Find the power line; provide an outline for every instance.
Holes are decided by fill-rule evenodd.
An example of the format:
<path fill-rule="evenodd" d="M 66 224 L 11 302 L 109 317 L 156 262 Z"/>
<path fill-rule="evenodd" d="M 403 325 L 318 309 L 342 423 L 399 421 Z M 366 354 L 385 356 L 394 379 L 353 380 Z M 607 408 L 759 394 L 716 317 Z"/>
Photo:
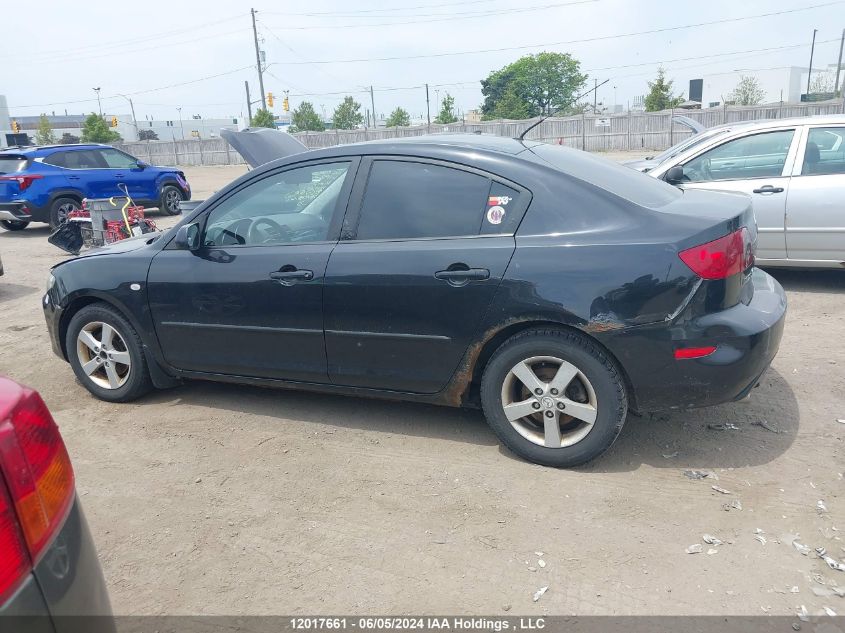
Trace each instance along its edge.
<path fill-rule="evenodd" d="M 522 7 L 507 9 L 492 10 L 481 12 L 470 12 L 445 14 L 441 13 L 435 14 L 428 14 L 428 16 L 438 16 L 431 19 L 365 24 L 318 25 L 306 26 L 277 26 L 281 30 L 304 30 L 350 28 L 359 28 L 416 24 L 481 18 L 532 12 L 567 6 L 595 3 L 601 0 L 571 0 L 566 2 L 528 7 Z M 389 17 L 415 17 L 413 16 L 384 16 Z M 426 17 L 424 14 L 417 17 Z M 347 16 L 351 17 L 363 17 L 361 16 Z"/>
<path fill-rule="evenodd" d="M 69 52 L 68 48 L 57 49 L 42 51 L 36 51 L 26 55 L 25 58 L 27 62 L 32 61 L 33 56 L 37 62 L 39 57 L 52 57 L 58 55 L 74 54 L 80 52 L 84 52 L 89 49 L 99 51 L 101 51 L 112 48 L 124 48 L 128 45 L 125 38 L 121 40 L 115 40 L 101 43 L 78 46 L 74 44 L 73 48 Z M 142 37 L 133 37 L 128 44 L 133 45 L 163 39 L 188 32 L 192 32 L 229 21 L 240 16 L 232 16 L 217 20 L 148 36 Z M 62 57 L 63 62 L 67 57 Z"/>
<path fill-rule="evenodd" d="M 404 10 L 429 9 L 429 8 L 450 7 L 491 2 L 493 0 L 468 0 L 461 2 L 452 2 L 396 8 L 380 8 L 370 9 L 350 10 L 339 12 L 332 11 L 316 12 L 304 12 L 300 13 L 292 12 L 285 12 L 263 11 L 262 13 L 270 15 L 297 16 L 318 16 L 333 15 L 339 13 L 347 14 L 358 13 L 392 12 Z"/>
<path fill-rule="evenodd" d="M 835 0 L 835 1 L 798 8 L 739 17 L 723 19 L 649 30 L 571 40 L 516 46 L 414 55 L 367 58 L 300 61 L 302 62 L 288 61 L 276 62 L 281 65 L 328 64 L 360 63 L 448 57 L 475 54 L 501 52 L 585 43 L 661 33 L 762 18 L 794 13 L 830 6 L 842 4 L 845 0 Z"/>

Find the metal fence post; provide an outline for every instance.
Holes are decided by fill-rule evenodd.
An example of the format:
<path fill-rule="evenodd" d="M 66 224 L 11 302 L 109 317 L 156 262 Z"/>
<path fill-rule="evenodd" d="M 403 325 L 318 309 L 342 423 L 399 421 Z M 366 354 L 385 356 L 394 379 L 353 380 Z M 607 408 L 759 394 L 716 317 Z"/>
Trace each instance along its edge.
<path fill-rule="evenodd" d="M 582 151 L 586 151 L 586 125 L 585 112 L 582 112 L 581 125 Z"/>

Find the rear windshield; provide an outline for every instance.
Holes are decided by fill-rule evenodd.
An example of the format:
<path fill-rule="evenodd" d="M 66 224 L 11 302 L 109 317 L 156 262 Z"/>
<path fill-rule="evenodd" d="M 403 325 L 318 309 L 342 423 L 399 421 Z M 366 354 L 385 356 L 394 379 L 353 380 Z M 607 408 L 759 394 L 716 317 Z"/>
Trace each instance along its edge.
<path fill-rule="evenodd" d="M 637 205 L 652 208 L 660 207 L 670 203 L 683 194 L 679 189 L 655 178 L 601 157 L 585 152 L 555 145 L 539 145 L 531 148 L 532 153 L 546 163 L 562 172 L 612 193 Z"/>
<path fill-rule="evenodd" d="M 22 171 L 26 168 L 27 160 L 25 157 L 18 155 L 0 155 L 0 174 L 11 173 Z"/>

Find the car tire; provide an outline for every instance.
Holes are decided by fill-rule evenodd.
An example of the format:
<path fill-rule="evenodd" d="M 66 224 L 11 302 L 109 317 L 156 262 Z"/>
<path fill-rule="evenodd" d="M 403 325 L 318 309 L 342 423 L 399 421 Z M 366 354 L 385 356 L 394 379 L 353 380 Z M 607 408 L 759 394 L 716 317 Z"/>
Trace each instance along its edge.
<path fill-rule="evenodd" d="M 137 399 L 150 391 L 152 385 L 141 340 L 136 330 L 123 315 L 105 303 L 94 303 L 83 308 L 73 316 L 69 324 L 64 342 L 67 357 L 77 378 L 88 391 L 98 398 L 110 402 L 125 402 Z M 107 328 L 113 330 L 109 335 Z"/>
<path fill-rule="evenodd" d="M 68 197 L 59 197 L 53 201 L 50 207 L 49 218 L 50 227 L 54 230 L 58 229 L 66 221 L 67 215 L 70 211 L 81 209 L 81 204 L 77 199 Z"/>
<path fill-rule="evenodd" d="M 0 220 L 0 225 L 4 228 L 9 231 L 17 231 L 25 229 L 29 225 L 29 221 L 5 220 Z"/>
<path fill-rule="evenodd" d="M 185 199 L 184 192 L 176 185 L 169 184 L 162 187 L 159 205 L 159 209 L 163 212 L 169 215 L 177 215 L 181 213 L 178 203 Z"/>
<path fill-rule="evenodd" d="M 585 336 L 572 331 L 555 329 L 533 329 L 516 334 L 501 345 L 491 358 L 484 370 L 481 386 L 481 403 L 488 423 L 504 445 L 524 459 L 542 465 L 556 467 L 574 467 L 596 458 L 611 446 L 621 431 L 627 412 L 627 396 L 625 382 L 617 365 L 601 348 Z"/>

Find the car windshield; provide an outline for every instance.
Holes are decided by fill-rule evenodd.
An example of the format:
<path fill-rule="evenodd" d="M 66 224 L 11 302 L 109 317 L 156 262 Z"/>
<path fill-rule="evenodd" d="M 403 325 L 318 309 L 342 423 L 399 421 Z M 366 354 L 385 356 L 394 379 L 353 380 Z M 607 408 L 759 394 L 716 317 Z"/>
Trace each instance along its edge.
<path fill-rule="evenodd" d="M 22 171 L 26 168 L 27 160 L 25 157 L 18 155 L 0 155 L 0 174 L 13 173 Z"/>
<path fill-rule="evenodd" d="M 655 165 L 677 155 L 686 150 L 696 146 L 706 141 L 728 132 L 728 130 L 723 129 L 721 130 L 708 130 L 684 139 L 671 147 L 656 155 L 651 159 Z"/>
<path fill-rule="evenodd" d="M 581 151 L 554 145 L 538 145 L 531 148 L 531 153 L 560 171 L 612 193 L 638 205 L 651 208 L 661 207 L 683 195 L 679 189 L 659 180 L 606 159 Z"/>

